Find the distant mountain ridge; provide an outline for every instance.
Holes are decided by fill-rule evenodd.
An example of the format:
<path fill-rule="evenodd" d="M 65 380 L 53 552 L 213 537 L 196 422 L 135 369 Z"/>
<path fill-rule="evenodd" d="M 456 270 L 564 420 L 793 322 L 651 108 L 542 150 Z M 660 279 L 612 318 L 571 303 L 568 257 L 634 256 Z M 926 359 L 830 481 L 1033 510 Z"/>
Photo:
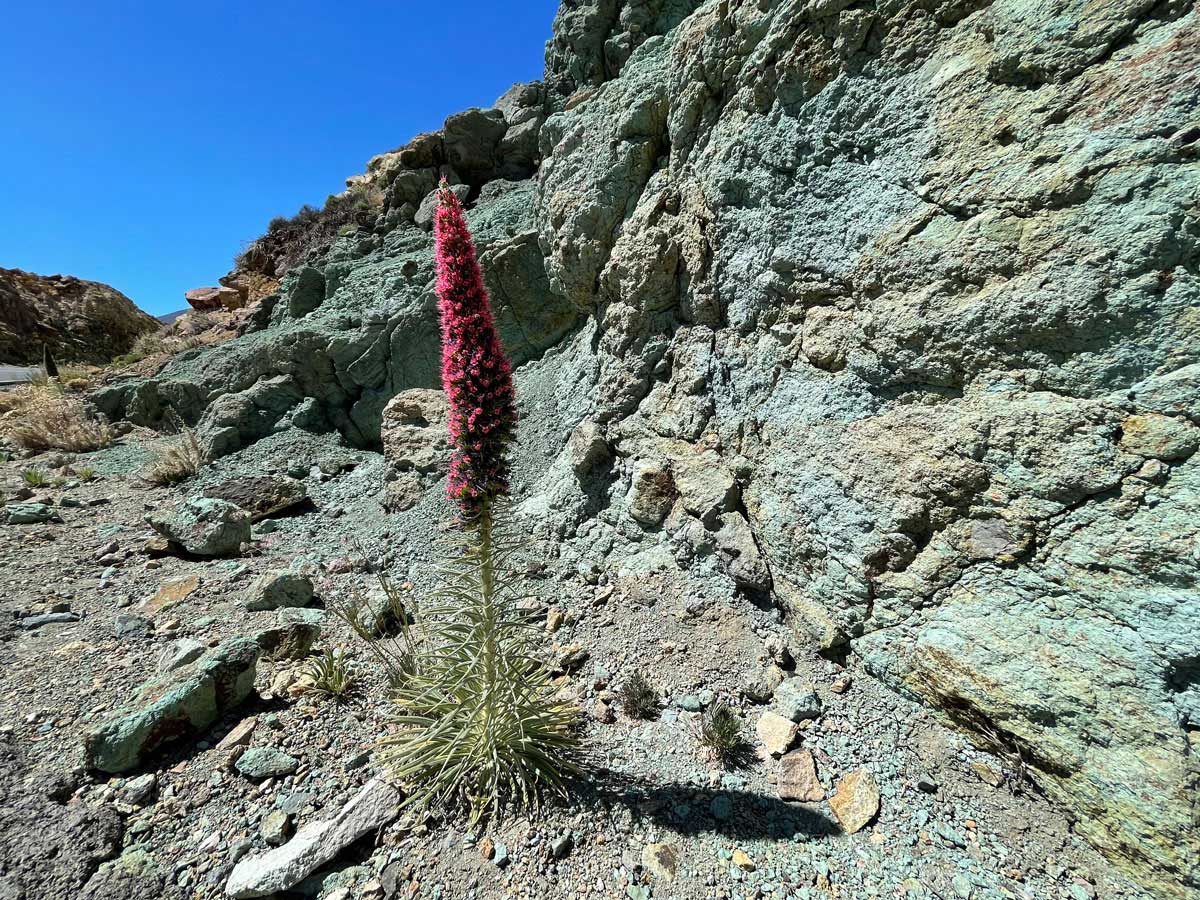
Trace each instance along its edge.
<path fill-rule="evenodd" d="M 160 328 L 160 321 L 137 307 L 130 298 L 109 285 L 62 275 L 43 276 L 17 269 L 0 269 L 0 363 L 34 364 L 41 363 L 44 347 L 48 346 L 57 360 L 63 362 L 104 363 L 129 350 L 139 335 Z"/>

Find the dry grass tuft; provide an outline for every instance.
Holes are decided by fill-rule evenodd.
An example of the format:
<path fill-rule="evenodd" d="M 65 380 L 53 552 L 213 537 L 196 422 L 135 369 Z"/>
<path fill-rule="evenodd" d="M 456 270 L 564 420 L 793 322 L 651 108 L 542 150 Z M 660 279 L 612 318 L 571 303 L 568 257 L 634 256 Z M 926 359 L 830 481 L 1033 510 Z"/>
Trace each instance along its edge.
<path fill-rule="evenodd" d="M 156 457 L 143 472 L 143 478 L 150 483 L 162 486 L 177 484 L 197 474 L 207 461 L 206 455 L 193 430 L 185 427 L 171 444 L 156 451 Z"/>
<path fill-rule="evenodd" d="M 36 384 L 8 392 L 0 408 L 0 413 L 5 413 L 0 429 L 14 445 L 31 451 L 60 450 L 71 452 L 85 452 L 99 449 L 109 445 L 116 436 L 112 426 L 80 399 L 62 394 L 56 385 Z"/>

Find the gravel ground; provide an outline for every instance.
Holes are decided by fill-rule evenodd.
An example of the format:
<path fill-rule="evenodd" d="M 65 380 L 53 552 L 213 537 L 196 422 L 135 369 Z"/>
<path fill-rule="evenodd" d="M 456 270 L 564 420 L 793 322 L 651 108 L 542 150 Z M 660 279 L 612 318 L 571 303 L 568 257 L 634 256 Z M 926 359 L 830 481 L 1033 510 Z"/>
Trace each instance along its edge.
<path fill-rule="evenodd" d="M 546 645 L 571 670 L 559 680 L 586 713 L 587 770 L 567 801 L 532 820 L 510 819 L 469 835 L 461 822 L 416 821 L 407 815 L 347 849 L 332 866 L 298 886 L 297 893 L 337 900 L 386 897 L 865 898 L 1131 898 L 1142 896 L 1072 834 L 1069 822 L 1021 777 L 1019 762 L 982 754 L 920 707 L 881 687 L 849 660 L 837 663 L 795 643 L 777 611 L 741 597 L 709 599 L 701 582 L 631 564 L 583 576 L 551 546 L 531 543 L 523 561 L 539 612 L 557 627 Z M 263 819 L 280 808 L 290 829 L 331 816 L 372 774 L 371 743 L 387 729 L 383 678 L 340 620 L 328 615 L 317 650 L 343 648 L 361 677 L 359 694 L 343 704 L 289 691 L 307 662 L 261 659 L 252 698 L 204 734 L 181 741 L 121 777 L 86 771 L 81 737 L 156 673 L 161 652 L 183 638 L 210 646 L 275 625 L 278 612 L 246 612 L 241 603 L 257 574 L 294 567 L 313 574 L 320 606 L 370 592 L 380 569 L 419 595 L 429 584 L 445 506 L 430 496 L 405 513 L 387 514 L 380 504 L 386 473 L 382 457 L 293 431 L 218 462 L 192 481 L 171 489 L 146 485 L 136 474 L 149 458 L 153 435 L 136 431 L 108 450 L 75 458 L 45 456 L 0 464 L 0 480 L 9 499 L 21 486 L 20 470 L 35 465 L 66 484 L 32 489 L 32 498 L 54 504 L 62 521 L 0 527 L 0 775 L 9 807 L 0 817 L 0 897 L 33 900 L 51 883 L 59 896 L 219 898 L 235 859 L 264 849 Z M 235 475 L 302 475 L 311 502 L 256 527 L 253 547 L 235 559 L 203 559 L 150 553 L 145 515 Z M 829 802 L 791 803 L 778 798 L 779 762 L 761 748 L 755 726 L 768 707 L 745 697 L 746 678 L 782 662 L 788 678 L 815 685 L 821 712 L 805 722 L 797 745 L 811 752 L 825 794 L 858 769 L 870 773 L 880 791 L 879 814 L 854 834 L 842 830 Z M 698 708 L 722 700 L 742 715 L 750 751 L 743 767 L 725 771 L 708 760 L 696 740 Z M 220 739 L 253 717 L 252 747 L 275 747 L 299 760 L 295 773 L 255 784 L 234 770 Z M 636 670 L 663 692 L 657 720 L 630 720 L 610 693 Z M 141 605 L 165 583 L 191 576 L 199 583 L 181 602 L 153 613 Z M 54 611 L 75 613 L 79 620 L 24 629 L 21 619 Z M 145 633 L 116 628 L 121 615 L 146 618 Z M 86 465 L 99 474 L 83 484 L 70 473 Z M 652 861 L 674 857 L 674 877 Z M 79 830 L 111 840 L 77 841 Z"/>

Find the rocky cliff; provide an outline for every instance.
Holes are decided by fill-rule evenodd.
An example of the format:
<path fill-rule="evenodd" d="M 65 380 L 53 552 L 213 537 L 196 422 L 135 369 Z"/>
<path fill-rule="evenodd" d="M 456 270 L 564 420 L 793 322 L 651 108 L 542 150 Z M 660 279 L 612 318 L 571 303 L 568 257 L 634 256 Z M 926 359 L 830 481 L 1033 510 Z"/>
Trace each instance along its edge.
<path fill-rule="evenodd" d="M 379 447 L 382 407 L 400 390 L 437 387 L 437 339 L 429 216 L 435 180 L 445 174 L 467 199 L 508 348 L 516 359 L 523 418 L 521 508 L 538 531 L 559 540 L 560 570 L 621 576 L 659 570 L 700 595 L 741 592 L 780 609 L 801 636 L 837 655 L 853 655 L 888 685 L 926 701 L 984 745 L 1007 756 L 1076 817 L 1076 829 L 1161 896 L 1188 897 L 1199 887 L 1196 795 L 1200 744 L 1200 102 L 1200 18 L 1192 5 L 1174 0 L 984 0 L 854 3 L 843 0 L 577 0 L 559 10 L 541 84 L 517 85 L 490 108 L 451 115 L 443 129 L 375 159 L 349 191 L 378 204 L 368 227 L 314 228 L 311 242 L 263 240 L 241 261 L 245 275 L 282 279 L 235 342 L 179 356 L 154 379 L 112 386 L 95 398 L 111 414 L 154 425 L 169 407 L 196 423 L 213 454 L 236 453 L 279 429 L 335 430 L 358 447 Z"/>
<path fill-rule="evenodd" d="M 157 329 L 160 325 L 153 317 L 139 309 L 127 296 L 107 285 L 63 275 L 41 276 L 15 269 L 0 269 L 0 362 L 33 365 L 42 363 L 44 345 L 48 346 L 56 360 L 100 364 L 128 351 L 139 334 Z"/>

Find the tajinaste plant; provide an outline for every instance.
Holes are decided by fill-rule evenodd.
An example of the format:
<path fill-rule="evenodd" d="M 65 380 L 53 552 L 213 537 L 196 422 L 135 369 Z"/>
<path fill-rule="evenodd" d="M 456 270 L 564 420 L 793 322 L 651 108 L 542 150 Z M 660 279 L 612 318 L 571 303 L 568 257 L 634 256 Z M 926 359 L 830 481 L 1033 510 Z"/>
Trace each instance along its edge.
<path fill-rule="evenodd" d="M 452 451 L 447 488 L 450 499 L 457 501 L 468 526 L 481 525 L 495 498 L 508 494 L 508 446 L 514 440 L 517 421 L 511 367 L 500 342 L 474 246 L 460 202 L 443 180 L 434 222 L 437 281 L 442 338 L 442 381 L 449 407 L 448 426 Z"/>
<path fill-rule="evenodd" d="M 536 629 L 517 607 L 519 582 L 505 562 L 512 548 L 499 538 L 497 526 L 509 488 L 509 449 L 515 437 L 517 418 L 511 367 L 503 352 L 461 203 L 443 180 L 434 224 L 443 356 L 442 377 L 449 407 L 449 431 L 452 453 L 446 491 L 458 507 L 461 540 L 456 554 L 443 569 L 443 586 L 422 606 L 421 649 L 411 675 L 393 691 L 400 713 L 393 718 L 398 730 L 382 741 L 382 759 L 409 791 L 409 802 L 430 809 L 469 808 L 472 821 L 499 813 L 506 802 L 526 808 L 538 805 L 546 791 L 562 793 L 565 775 L 575 770 L 578 746 L 576 709 L 555 699 L 548 670 L 536 651 Z"/>

